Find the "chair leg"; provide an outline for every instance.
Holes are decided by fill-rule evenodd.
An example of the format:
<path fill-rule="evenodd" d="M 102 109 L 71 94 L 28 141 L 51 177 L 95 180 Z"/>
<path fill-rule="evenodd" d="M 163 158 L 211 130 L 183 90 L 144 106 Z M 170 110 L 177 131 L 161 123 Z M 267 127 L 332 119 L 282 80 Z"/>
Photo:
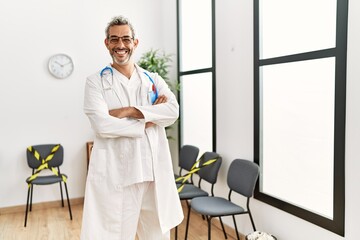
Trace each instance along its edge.
<path fill-rule="evenodd" d="M 61 195 L 62 207 L 64 207 L 63 193 L 62 190 L 62 182 L 61 181 L 59 182 Z"/>
<path fill-rule="evenodd" d="M 235 217 L 236 216 L 232 215 L 233 220 L 236 234 L 238 240 L 240 240 L 239 234 L 238 231 L 236 222 Z"/>
<path fill-rule="evenodd" d="M 175 240 L 179 239 L 178 238 L 177 234 L 178 236 L 178 226 L 176 226 L 175 229 Z"/>
<path fill-rule="evenodd" d="M 187 207 L 190 208 L 190 205 L 188 201 L 189 200 L 185 200 Z"/>
<path fill-rule="evenodd" d="M 191 206 L 187 201 L 188 209 L 187 220 L 186 225 L 185 238 L 183 239 L 187 240 L 189 225 L 191 210 Z"/>
<path fill-rule="evenodd" d="M 32 211 L 32 205 L 33 191 L 33 186 L 31 183 L 30 188 L 31 188 L 30 193 L 30 211 Z"/>
<path fill-rule="evenodd" d="M 248 209 L 248 213 L 252 224 L 253 230 L 256 231 L 256 229 L 253 219 L 252 215 L 250 211 L 250 209 Z"/>
<path fill-rule="evenodd" d="M 221 217 L 219 217 L 222 228 L 224 235 L 225 239 L 227 239 L 227 235 L 222 221 Z"/>
<path fill-rule="evenodd" d="M 27 224 L 27 220 L 29 205 L 30 190 L 30 188 L 29 186 L 27 196 L 26 206 L 25 217 L 24 226 L 25 228 Z"/>
<path fill-rule="evenodd" d="M 65 190 L 66 190 L 67 200 L 69 211 L 71 221 L 72 219 L 72 215 L 70 202 L 68 192 L 67 185 L 64 181 Z"/>
<path fill-rule="evenodd" d="M 212 218 L 211 217 L 207 217 L 208 227 L 208 240 L 211 240 L 211 220 Z"/>

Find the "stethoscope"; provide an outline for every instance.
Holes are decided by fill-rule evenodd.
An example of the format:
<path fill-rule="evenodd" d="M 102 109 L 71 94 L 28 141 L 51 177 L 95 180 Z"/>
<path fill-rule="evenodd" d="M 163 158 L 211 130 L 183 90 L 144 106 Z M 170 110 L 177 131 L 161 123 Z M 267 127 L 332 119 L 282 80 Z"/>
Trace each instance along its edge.
<path fill-rule="evenodd" d="M 113 69 L 111 67 L 107 66 L 105 68 L 101 70 L 100 74 L 102 86 L 103 90 L 110 90 L 112 89 L 113 81 Z M 106 86 L 105 88 L 104 82 L 105 80 L 108 84 L 107 88 Z"/>
<path fill-rule="evenodd" d="M 114 89 L 112 88 L 113 84 L 113 76 L 114 78 L 113 70 L 111 67 L 107 66 L 105 68 L 101 70 L 100 75 L 101 79 L 102 87 L 104 91 L 110 90 Z M 152 104 L 155 102 L 158 97 L 158 93 L 157 89 L 153 80 L 147 72 L 143 72 L 149 79 L 151 82 L 152 83 L 148 92 L 148 97 Z M 114 91 L 119 99 L 120 100 L 119 96 L 117 95 L 116 91 Z M 108 84 L 107 85 L 107 86 L 104 85 Z M 103 83 L 105 82 L 106 84 Z"/>

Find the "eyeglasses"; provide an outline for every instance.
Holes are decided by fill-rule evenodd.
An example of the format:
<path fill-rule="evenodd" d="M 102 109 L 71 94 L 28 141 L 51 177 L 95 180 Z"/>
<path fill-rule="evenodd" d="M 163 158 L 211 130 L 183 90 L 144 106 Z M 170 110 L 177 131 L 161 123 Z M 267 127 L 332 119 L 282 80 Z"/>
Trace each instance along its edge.
<path fill-rule="evenodd" d="M 118 44 L 121 38 L 122 43 L 126 45 L 130 44 L 134 38 L 135 37 L 125 36 L 120 37 L 118 36 L 111 36 L 108 38 L 110 43 L 113 44 Z"/>

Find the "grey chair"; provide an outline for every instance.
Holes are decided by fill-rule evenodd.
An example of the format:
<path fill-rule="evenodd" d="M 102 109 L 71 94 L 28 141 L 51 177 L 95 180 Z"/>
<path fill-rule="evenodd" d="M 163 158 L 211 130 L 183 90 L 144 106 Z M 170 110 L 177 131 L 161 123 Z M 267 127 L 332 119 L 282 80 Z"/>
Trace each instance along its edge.
<path fill-rule="evenodd" d="M 34 185 L 46 185 L 59 183 L 60 187 L 61 199 L 62 203 L 62 207 L 64 207 L 64 204 L 62 188 L 62 181 L 65 187 L 70 218 L 72 221 L 72 215 L 68 192 L 66 181 L 68 177 L 60 172 L 60 166 L 62 165 L 64 157 L 64 150 L 62 145 L 58 144 L 44 144 L 42 145 L 36 145 L 28 147 L 26 152 L 28 166 L 32 169 L 32 175 L 26 179 L 28 186 L 27 200 L 26 204 L 25 219 L 24 228 L 27 224 L 27 220 L 28 212 L 32 210 L 32 205 L 33 191 Z M 52 174 L 48 175 L 40 174 L 40 172 L 47 172 Z"/>
<path fill-rule="evenodd" d="M 232 216 L 238 240 L 240 240 L 235 219 L 235 215 L 244 214 L 248 214 L 254 231 L 256 230 L 249 204 L 250 203 L 250 199 L 253 195 L 254 190 L 259 174 L 259 166 L 255 163 L 247 160 L 235 159 L 231 164 L 228 171 L 227 179 L 227 183 L 230 189 L 229 192 L 228 199 L 219 197 L 201 197 L 193 199 L 191 203 L 191 207 L 194 211 L 206 216 L 208 223 L 208 239 L 211 240 L 211 221 L 213 217 Z M 247 198 L 246 209 L 231 201 L 231 196 L 232 190 Z"/>
<path fill-rule="evenodd" d="M 182 176 L 182 171 L 185 170 L 188 172 L 189 172 L 197 160 L 199 152 L 199 148 L 195 146 L 191 145 L 185 145 L 183 146 L 182 146 L 179 152 L 179 168 L 180 166 L 179 172 L 178 174 L 174 174 L 175 179 L 180 178 L 178 177 Z M 191 174 L 190 181 L 186 181 L 186 183 L 193 183 L 193 179 Z M 178 183 L 182 182 L 180 181 L 176 182 Z"/>
<path fill-rule="evenodd" d="M 206 152 L 199 158 L 199 166 L 203 166 L 204 163 L 208 161 L 214 159 L 218 159 L 213 163 L 204 167 L 200 167 L 200 169 L 197 173 L 199 178 L 197 186 L 193 184 L 185 184 L 181 192 L 179 192 L 179 196 L 180 200 L 185 201 L 187 205 L 188 209 L 185 234 L 185 239 L 187 239 L 190 219 L 190 212 L 191 208 L 189 202 L 189 201 L 198 197 L 204 196 L 208 196 L 210 194 L 201 188 L 201 184 L 202 180 L 206 181 L 207 183 L 211 185 L 211 196 L 214 196 L 214 185 L 216 184 L 217 180 L 218 173 L 222 162 L 222 157 L 218 154 L 214 152 Z M 175 239 L 177 239 L 177 226 L 175 229 Z M 181 184 L 177 184 L 178 188 Z M 222 225 L 221 218 L 220 220 Z M 223 229 L 224 231 L 224 226 Z"/>

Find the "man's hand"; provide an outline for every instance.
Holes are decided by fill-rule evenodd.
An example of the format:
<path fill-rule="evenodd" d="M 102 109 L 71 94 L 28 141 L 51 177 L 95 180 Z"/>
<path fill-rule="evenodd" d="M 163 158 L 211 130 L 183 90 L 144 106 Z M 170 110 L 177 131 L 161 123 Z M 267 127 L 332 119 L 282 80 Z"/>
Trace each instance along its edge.
<path fill-rule="evenodd" d="M 152 104 L 154 105 L 164 103 L 166 103 L 167 99 L 168 98 L 164 95 L 159 95 L 161 96 L 158 96 L 157 100 Z"/>
<path fill-rule="evenodd" d="M 145 124 L 145 128 L 149 128 L 150 127 L 155 126 L 155 123 L 151 122 L 146 122 Z"/>
<path fill-rule="evenodd" d="M 164 95 L 159 95 L 161 96 L 158 96 L 157 100 L 152 104 L 154 105 L 164 103 L 166 103 L 167 99 L 168 98 Z M 145 128 L 147 128 L 151 127 L 155 125 L 155 123 L 151 122 L 146 122 Z"/>

